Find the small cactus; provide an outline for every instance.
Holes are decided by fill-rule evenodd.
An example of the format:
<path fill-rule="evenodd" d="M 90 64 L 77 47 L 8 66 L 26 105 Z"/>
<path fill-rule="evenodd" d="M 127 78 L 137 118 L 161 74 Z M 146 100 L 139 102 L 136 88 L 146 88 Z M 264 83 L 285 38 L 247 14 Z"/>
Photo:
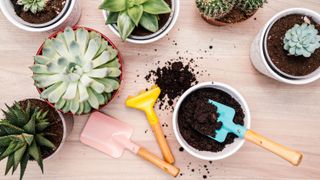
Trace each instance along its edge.
<path fill-rule="evenodd" d="M 307 58 L 311 56 L 315 51 L 316 49 L 320 48 L 320 35 L 318 35 L 318 30 L 314 28 L 316 27 L 314 25 L 304 23 L 302 24 L 303 25 L 295 24 L 293 28 L 289 29 L 286 33 L 283 41 L 284 43 L 284 49 L 288 51 L 290 56 L 291 55 L 298 56 L 303 56 Z"/>
<path fill-rule="evenodd" d="M 258 9 L 264 6 L 262 5 L 268 1 L 264 0 L 238 0 L 237 3 L 237 7 L 243 11 L 249 13 L 250 13 L 257 10 Z"/>
<path fill-rule="evenodd" d="M 19 5 L 23 6 L 23 10 L 26 11 L 30 11 L 34 14 L 36 14 L 38 12 L 43 11 L 46 5 L 48 0 L 18 0 L 17 3 Z"/>
<path fill-rule="evenodd" d="M 196 4 L 198 8 L 203 15 L 211 17 L 215 19 L 218 19 L 224 16 L 230 12 L 233 8 L 235 4 L 235 0 L 196 0 Z"/>

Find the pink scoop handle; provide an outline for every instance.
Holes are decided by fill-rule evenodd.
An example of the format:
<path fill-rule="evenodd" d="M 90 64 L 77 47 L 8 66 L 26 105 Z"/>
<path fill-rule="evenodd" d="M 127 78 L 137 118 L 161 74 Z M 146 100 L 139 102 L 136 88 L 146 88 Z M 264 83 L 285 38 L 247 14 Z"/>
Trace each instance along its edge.
<path fill-rule="evenodd" d="M 117 135 L 113 136 L 113 138 L 117 143 L 135 154 L 139 155 L 141 157 L 146 160 L 150 162 L 167 173 L 175 177 L 179 174 L 180 170 L 176 167 L 159 158 L 145 149 L 139 146 L 134 143 L 129 139 L 124 136 L 118 135 L 120 136 Z"/>

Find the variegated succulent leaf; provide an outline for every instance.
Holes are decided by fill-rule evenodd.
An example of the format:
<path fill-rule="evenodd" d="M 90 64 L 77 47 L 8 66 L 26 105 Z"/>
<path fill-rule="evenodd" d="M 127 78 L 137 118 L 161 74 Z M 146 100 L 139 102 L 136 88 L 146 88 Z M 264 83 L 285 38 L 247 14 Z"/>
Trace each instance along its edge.
<path fill-rule="evenodd" d="M 299 56 L 303 56 L 307 58 L 311 56 L 319 47 L 320 49 L 320 36 L 318 30 L 314 27 L 316 26 L 306 23 L 300 24 L 302 25 L 296 24 L 286 32 L 283 42 L 284 42 L 284 49 L 288 51 L 289 55 Z"/>
<path fill-rule="evenodd" d="M 43 89 L 41 97 L 54 104 L 56 108 L 66 112 L 70 112 L 77 114 L 89 113 L 93 109 L 98 109 L 100 105 L 106 104 L 111 98 L 107 98 L 106 94 L 112 93 L 119 88 L 120 64 L 118 58 L 118 52 L 98 33 L 81 28 L 74 30 L 69 27 L 62 32 L 58 34 L 55 38 L 46 40 L 42 51 L 42 55 L 34 56 L 35 63 L 31 68 L 34 74 L 33 78 L 37 87 Z"/>
<path fill-rule="evenodd" d="M 23 10 L 25 11 L 29 11 L 33 13 L 34 14 L 38 13 L 39 12 L 44 10 L 48 0 L 18 0 L 17 3 L 19 5 L 23 6 Z"/>
<path fill-rule="evenodd" d="M 136 27 L 140 25 L 147 30 L 151 32 L 155 32 L 159 30 L 159 22 L 158 14 L 166 14 L 171 12 L 170 6 L 163 0 L 104 0 L 102 4 L 100 5 L 100 9 L 106 10 L 108 13 L 106 24 L 117 24 L 118 30 L 120 35 L 123 40 L 126 40 L 131 34 Z"/>
<path fill-rule="evenodd" d="M 41 151 L 43 147 L 47 148 L 56 149 L 55 145 L 49 140 L 46 134 L 46 130 L 51 124 L 47 118 L 48 112 L 43 110 L 39 108 L 32 108 L 29 100 L 26 107 L 22 107 L 17 101 L 12 107 L 7 106 L 7 110 L 2 110 L 5 116 L 3 120 L 0 120 L 0 161 L 6 158 L 8 159 L 5 171 L 5 175 L 12 169 L 13 174 L 20 164 L 20 179 L 22 179 L 28 162 L 31 158 L 37 162 L 43 172 L 43 165 Z"/>

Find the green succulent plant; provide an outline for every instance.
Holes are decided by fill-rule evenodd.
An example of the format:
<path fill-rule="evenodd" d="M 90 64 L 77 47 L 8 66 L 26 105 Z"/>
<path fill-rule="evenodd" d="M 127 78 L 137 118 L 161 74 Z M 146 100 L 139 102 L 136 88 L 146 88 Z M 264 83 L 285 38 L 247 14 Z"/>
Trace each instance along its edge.
<path fill-rule="evenodd" d="M 7 107 L 8 111 L 3 111 L 5 118 L 0 121 L 0 161 L 7 157 L 7 162 L 5 171 L 5 175 L 7 175 L 11 168 L 13 174 L 20 163 L 20 179 L 24 178 L 23 177 L 29 160 L 36 160 L 43 173 L 43 161 L 42 157 L 41 152 L 44 147 L 52 149 L 56 149 L 55 145 L 49 140 L 48 141 L 47 136 L 54 135 L 46 132 L 46 129 L 51 125 L 48 119 L 47 114 L 49 112 L 39 109 L 41 108 L 31 108 L 29 100 L 26 108 L 22 108 L 19 103 L 15 103 L 12 107 Z"/>
<path fill-rule="evenodd" d="M 243 11 L 249 13 L 255 11 L 260 8 L 264 6 L 262 5 L 268 1 L 265 0 L 237 0 L 237 7 L 238 7 Z"/>
<path fill-rule="evenodd" d="M 307 58 L 311 56 L 315 51 L 316 49 L 320 48 L 320 34 L 319 36 L 318 31 L 315 26 L 305 23 L 301 24 L 303 25 L 295 24 L 293 28 L 289 29 L 286 33 L 283 41 L 284 43 L 284 49 L 288 51 L 290 56 L 291 55 L 298 56 L 303 56 Z"/>
<path fill-rule="evenodd" d="M 62 110 L 64 112 L 70 112 L 77 114 L 89 113 L 93 108 L 98 109 L 100 105 L 106 104 L 111 98 L 113 92 L 119 88 L 120 82 L 119 78 L 121 74 L 119 58 L 117 58 L 118 52 L 111 46 L 108 43 L 99 33 L 92 31 L 90 32 L 83 28 L 75 30 L 69 27 L 57 35 L 56 38 L 46 40 L 42 51 L 42 55 L 38 55 L 34 57 L 35 63 L 31 68 L 36 87 L 43 89 L 41 97 L 54 104 L 56 109 Z"/>
<path fill-rule="evenodd" d="M 140 25 L 145 29 L 151 32 L 155 32 L 159 30 L 159 19 L 158 15 L 162 14 L 166 14 L 171 12 L 169 5 L 163 0 L 104 0 L 104 2 L 100 5 L 100 9 L 106 10 L 109 13 L 107 19 L 106 24 L 117 24 L 118 30 L 120 35 L 123 40 L 126 40 L 131 34 L 136 27 Z"/>
<path fill-rule="evenodd" d="M 213 18 L 218 19 L 224 16 L 230 12 L 233 8 L 235 4 L 235 0 L 196 0 L 196 4 L 198 8 L 203 15 L 208 16 Z"/>
<path fill-rule="evenodd" d="M 23 6 L 23 10 L 26 11 L 30 11 L 34 14 L 36 14 L 36 13 L 41 11 L 44 10 L 44 9 L 46 5 L 48 0 L 18 0 L 17 3 L 19 5 Z"/>
<path fill-rule="evenodd" d="M 221 18 L 228 14 L 232 9 L 237 8 L 238 8 L 244 12 L 248 13 L 254 11 L 263 6 L 263 4 L 267 2 L 266 0 L 196 0 L 196 4 L 198 8 L 203 15 L 217 19 Z"/>

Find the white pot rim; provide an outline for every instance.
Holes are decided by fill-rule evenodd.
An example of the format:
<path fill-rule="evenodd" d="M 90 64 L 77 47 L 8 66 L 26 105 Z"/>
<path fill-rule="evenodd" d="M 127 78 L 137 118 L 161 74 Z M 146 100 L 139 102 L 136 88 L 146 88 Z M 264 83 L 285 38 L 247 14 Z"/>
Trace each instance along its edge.
<path fill-rule="evenodd" d="M 191 93 L 199 89 L 206 88 L 212 88 L 219 89 L 227 93 L 237 100 L 241 106 L 245 114 L 245 126 L 248 130 L 251 125 L 251 117 L 249 108 L 245 100 L 241 94 L 236 90 L 230 86 L 223 83 L 217 82 L 203 82 L 192 87 L 187 90 L 179 99 L 174 109 L 173 116 L 173 121 L 172 119 L 174 133 L 180 145 L 191 155 L 200 159 L 207 160 L 220 160 L 228 157 L 232 155 L 238 151 L 243 145 L 245 141 L 244 139 L 236 138 L 232 144 L 226 145 L 226 147 L 223 151 L 215 153 L 216 152 L 199 151 L 188 145 L 186 141 L 185 141 L 180 133 L 178 126 L 178 114 L 181 104 L 187 96 Z M 230 91 L 231 93 L 224 91 L 226 90 Z"/>
<path fill-rule="evenodd" d="M 14 18 L 12 17 L 7 8 L 4 1 L 5 0 L 1 0 L 0 3 L 0 8 L 6 18 L 13 24 L 19 28 L 26 31 L 33 32 L 43 32 L 51 30 L 61 25 L 70 15 L 75 5 L 77 0 L 71 0 L 70 6 L 68 8 L 66 13 L 56 22 L 48 26 L 44 27 L 31 27 L 26 25 L 19 22 Z"/>
<path fill-rule="evenodd" d="M 313 75 L 303 79 L 291 79 L 287 77 L 283 76 L 280 75 L 280 72 L 277 73 L 273 68 L 271 68 L 267 61 L 268 61 L 266 56 L 265 56 L 263 52 L 265 52 L 265 43 L 264 39 L 272 25 L 280 18 L 290 14 L 305 14 L 310 16 L 315 17 L 320 20 L 320 14 L 312 10 L 304 8 L 289 8 L 274 15 L 266 24 L 263 28 L 261 35 L 261 40 L 259 43 L 259 48 L 261 53 L 259 53 L 262 60 L 262 62 L 265 66 L 267 70 L 272 76 L 281 81 L 289 84 L 300 85 L 307 84 L 312 82 L 315 81 L 320 78 L 320 73 L 314 73 Z"/>
<path fill-rule="evenodd" d="M 145 39 L 141 38 L 142 39 L 136 39 L 131 37 L 133 36 L 129 36 L 126 40 L 128 42 L 138 44 L 146 44 L 151 43 L 157 41 L 161 39 L 167 34 L 169 33 L 176 23 L 180 12 L 180 0 L 172 0 L 172 2 L 174 6 L 173 10 L 172 15 L 171 21 L 166 23 L 162 29 L 161 29 L 155 33 L 152 34 L 147 36 L 140 36 L 142 37 L 146 37 Z M 108 25 L 108 26 L 113 33 L 115 33 L 120 39 L 120 35 L 115 25 Z M 107 17 L 107 13 L 104 9 L 103 12 L 103 16 L 106 22 Z"/>

